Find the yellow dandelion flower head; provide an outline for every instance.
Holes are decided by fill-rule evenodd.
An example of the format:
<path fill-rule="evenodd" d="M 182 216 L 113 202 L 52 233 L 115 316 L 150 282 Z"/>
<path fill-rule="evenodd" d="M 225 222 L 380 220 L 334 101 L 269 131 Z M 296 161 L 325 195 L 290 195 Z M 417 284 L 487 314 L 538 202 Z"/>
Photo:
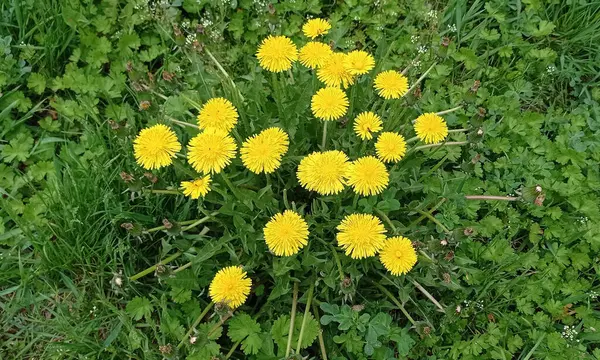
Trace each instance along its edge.
<path fill-rule="evenodd" d="M 355 119 L 354 124 L 354 130 L 357 135 L 363 140 L 372 139 L 373 137 L 372 133 L 378 132 L 382 130 L 382 121 L 380 117 L 376 114 L 369 111 L 360 113 Z"/>
<path fill-rule="evenodd" d="M 262 131 L 262 132 L 247 139 L 243 144 L 240 151 L 241 155 L 241 159 L 245 167 L 257 174 L 262 172 L 267 173 L 273 173 L 281 164 L 281 158 L 287 152 L 289 144 L 289 137 L 283 130 L 277 127 L 273 127 Z"/>
<path fill-rule="evenodd" d="M 245 302 L 250 292 L 251 284 L 252 284 L 251 279 L 247 277 L 247 273 L 243 271 L 242 266 L 231 266 L 219 270 L 211 282 L 209 288 L 209 295 L 213 302 L 224 304 L 233 309 L 237 308 Z"/>
<path fill-rule="evenodd" d="M 306 221 L 297 213 L 291 210 L 287 210 L 282 213 L 276 214 L 266 225 L 264 229 L 264 237 L 269 250 L 278 256 L 289 256 L 298 253 L 300 249 L 306 245 L 309 233 Z"/>
<path fill-rule="evenodd" d="M 418 138 L 427 144 L 438 143 L 443 141 L 448 135 L 448 128 L 445 120 L 440 116 L 434 113 L 426 113 L 421 115 L 415 120 L 414 129 Z"/>
<path fill-rule="evenodd" d="M 354 83 L 355 78 L 345 67 L 345 60 L 347 55 L 343 53 L 334 53 L 326 59 L 324 63 L 317 71 L 317 76 L 319 80 L 328 86 L 333 87 L 342 87 L 346 88 Z"/>
<path fill-rule="evenodd" d="M 374 68 L 375 64 L 375 60 L 372 55 L 362 50 L 354 50 L 347 54 L 344 60 L 344 66 L 348 72 L 352 75 L 361 75 L 367 73 Z"/>
<path fill-rule="evenodd" d="M 389 174 L 383 162 L 372 156 L 365 156 L 352 162 L 348 170 L 347 179 L 349 185 L 352 186 L 355 192 L 364 196 L 375 195 L 381 193 L 387 186 L 389 182 Z"/>
<path fill-rule="evenodd" d="M 158 124 L 151 127 L 142 129 L 134 141 L 134 155 L 137 163 L 144 168 L 148 170 L 158 169 L 164 166 L 170 165 L 177 152 L 181 150 L 181 146 L 174 131 L 165 125 Z"/>
<path fill-rule="evenodd" d="M 373 256 L 383 247 L 385 240 L 385 229 L 379 218 L 369 214 L 352 214 L 345 217 L 337 227 L 338 232 L 337 237 L 338 244 L 345 252 L 349 256 L 354 259 L 359 259 Z"/>
<path fill-rule="evenodd" d="M 292 41 L 288 37 L 282 36 L 273 36 L 271 35 L 264 39 L 258 49 L 256 55 L 259 61 L 260 66 L 265 69 L 272 72 L 280 72 L 288 70 L 292 67 L 292 63 L 298 59 L 298 52 L 296 47 Z"/>
<path fill-rule="evenodd" d="M 321 35 L 326 35 L 331 28 L 331 24 L 326 20 L 318 18 L 315 18 L 308 21 L 303 25 L 302 29 L 304 34 L 309 38 L 313 39 Z"/>
<path fill-rule="evenodd" d="M 309 42 L 301 48 L 299 52 L 299 60 L 301 64 L 309 68 L 314 69 L 323 66 L 328 59 L 333 53 L 330 46 L 326 44 L 319 42 Z"/>
<path fill-rule="evenodd" d="M 413 268 L 417 261 L 417 255 L 411 241 L 404 237 L 399 236 L 387 239 L 384 243 L 379 255 L 381 262 L 388 271 L 393 275 L 397 276 L 403 274 L 405 274 Z"/>
<path fill-rule="evenodd" d="M 403 136 L 397 133 L 393 132 L 382 132 L 378 137 L 377 141 L 375 145 L 377 156 L 384 162 L 388 163 L 392 162 L 396 162 L 400 160 L 405 156 L 406 152 L 406 142 Z"/>
<path fill-rule="evenodd" d="M 346 93 L 338 87 L 327 87 L 319 90 L 317 92 L 312 98 L 311 103 L 311 108 L 314 116 L 320 119 L 329 121 L 338 119 L 345 115 L 348 107 L 349 103 Z"/>
<path fill-rule="evenodd" d="M 222 171 L 224 167 L 228 165 L 235 154 L 237 148 L 233 138 L 225 132 L 217 130 L 207 129 L 190 140 L 188 147 L 188 161 L 196 171 L 203 173 L 218 173 Z"/>
<path fill-rule="evenodd" d="M 192 181 L 185 181 L 181 182 L 181 187 L 183 188 L 183 192 L 185 196 L 189 196 L 193 199 L 197 199 L 201 196 L 203 197 L 210 191 L 211 176 L 209 175 L 204 176 L 204 177 L 196 179 Z"/>
<path fill-rule="evenodd" d="M 390 70 L 379 73 L 374 80 L 374 87 L 377 91 L 380 96 L 386 99 L 397 99 L 403 97 L 408 91 L 408 79 L 404 75 L 399 72 L 393 70 Z"/>
<path fill-rule="evenodd" d="M 224 98 L 211 98 L 203 105 L 197 118 L 199 127 L 202 129 L 212 128 L 228 132 L 232 130 L 236 124 L 238 119 L 238 113 L 236 109 L 230 101 Z"/>
<path fill-rule="evenodd" d="M 332 150 L 324 152 L 315 152 L 303 158 L 298 167 L 297 176 L 301 185 L 308 190 L 317 192 L 322 195 L 336 194 L 342 191 L 345 186 L 345 177 L 348 170 L 349 162 L 348 156 L 340 151 Z"/>

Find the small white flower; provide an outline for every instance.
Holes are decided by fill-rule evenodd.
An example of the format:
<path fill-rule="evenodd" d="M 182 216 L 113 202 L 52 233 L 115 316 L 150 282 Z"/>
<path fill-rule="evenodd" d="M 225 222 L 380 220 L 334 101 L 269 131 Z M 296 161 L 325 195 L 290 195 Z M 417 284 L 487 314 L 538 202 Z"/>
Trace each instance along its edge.
<path fill-rule="evenodd" d="M 428 50 L 426 46 L 422 45 L 423 46 L 419 46 L 418 51 L 419 54 L 422 54 L 427 52 Z"/>
<path fill-rule="evenodd" d="M 448 27 L 447 27 L 450 32 L 457 32 L 457 28 L 456 24 L 451 24 L 453 25 L 448 25 Z"/>
<path fill-rule="evenodd" d="M 557 69 L 556 68 L 554 65 L 549 65 L 548 64 L 547 69 L 548 74 L 552 74 L 556 72 Z"/>
<path fill-rule="evenodd" d="M 419 38 L 417 35 L 411 35 L 411 43 L 413 43 L 413 44 L 418 42 Z"/>

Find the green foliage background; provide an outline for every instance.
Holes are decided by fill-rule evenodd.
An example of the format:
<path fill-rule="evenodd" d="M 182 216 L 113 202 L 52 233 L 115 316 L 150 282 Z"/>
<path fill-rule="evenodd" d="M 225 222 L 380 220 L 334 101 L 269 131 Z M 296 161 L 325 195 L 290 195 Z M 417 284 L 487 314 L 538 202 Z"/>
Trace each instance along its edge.
<path fill-rule="evenodd" d="M 8 359 L 208 359 L 217 358 L 282 359 L 289 332 L 293 282 L 299 282 L 300 295 L 295 334 L 299 332 L 309 287 L 317 284 L 301 347 L 301 355 L 322 359 L 318 336 L 321 331 L 329 359 L 600 359 L 598 253 L 600 246 L 600 132 L 598 76 L 599 71 L 600 3 L 592 1 L 332 1 L 123 1 L 26 0 L 0 2 L 0 305 L 0 357 Z M 376 56 L 378 69 L 404 68 L 418 59 L 407 75 L 413 81 L 435 63 L 418 93 L 386 111 L 385 126 L 395 130 L 422 113 L 462 105 L 463 109 L 445 116 L 451 128 L 469 128 L 469 133 L 453 135 L 453 140 L 469 140 L 469 146 L 440 148 L 411 153 L 397 166 L 383 195 L 353 201 L 352 196 L 318 197 L 301 190 L 293 175 L 300 157 L 317 148 L 321 129 L 306 107 L 317 85 L 307 70 L 295 70 L 293 83 L 285 76 L 283 117 L 275 104 L 270 75 L 260 70 L 253 55 L 260 40 L 271 33 L 288 35 L 298 44 L 305 43 L 300 28 L 308 16 L 329 18 L 334 26 L 328 38 L 341 51 L 364 47 Z M 131 140 L 142 127 L 171 119 L 194 122 L 195 106 L 213 96 L 226 96 L 241 110 L 239 135 L 242 139 L 270 125 L 284 125 L 290 134 L 291 148 L 280 171 L 269 179 L 250 174 L 237 159 L 226 171 L 237 192 L 232 192 L 221 177 L 204 201 L 149 193 L 194 176 L 184 162 L 147 175 L 133 161 Z M 353 210 L 386 215 L 397 232 L 419 243 L 419 263 L 408 276 L 393 279 L 374 261 L 353 261 L 332 251 L 333 225 Z M 175 349 L 208 300 L 206 287 L 217 269 L 232 264 L 244 264 L 255 284 L 250 300 L 222 327 L 216 314 L 197 327 L 196 342 Z M 286 203 L 307 215 L 312 235 L 309 247 L 296 257 L 276 258 L 267 253 L 261 233 L 265 221 Z M 331 132 L 329 147 L 346 150 L 352 159 L 366 151 L 343 121 Z M 372 106 L 380 108 L 366 77 L 356 94 L 349 119 Z M 516 202 L 466 200 L 464 195 L 518 195 Z M 168 257 L 177 258 L 134 282 L 128 278 Z M 173 125 L 184 143 L 195 134 L 194 129 Z M 415 281 L 440 303 L 439 307 L 415 286 Z M 120 173 L 132 174 L 134 181 L 125 182 Z M 160 229 L 165 218 L 175 226 Z M 197 218 L 203 223 L 187 228 Z"/>

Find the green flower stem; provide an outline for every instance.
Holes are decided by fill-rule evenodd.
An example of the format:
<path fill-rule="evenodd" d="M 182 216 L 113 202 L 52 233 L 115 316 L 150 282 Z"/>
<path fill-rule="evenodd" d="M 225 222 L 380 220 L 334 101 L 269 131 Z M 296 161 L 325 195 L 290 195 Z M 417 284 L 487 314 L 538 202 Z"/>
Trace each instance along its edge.
<path fill-rule="evenodd" d="M 185 342 L 189 337 L 193 331 L 199 324 L 206 315 L 214 305 L 214 302 L 211 301 L 204 309 L 201 313 L 196 319 L 190 328 L 184 336 L 181 341 L 178 345 L 177 347 L 178 349 L 182 347 Z"/>
<path fill-rule="evenodd" d="M 510 201 L 516 201 L 520 199 L 520 197 L 502 196 L 481 195 L 465 195 L 466 200 L 489 200 Z"/>
<path fill-rule="evenodd" d="M 423 286 L 419 284 L 416 280 L 412 279 L 412 282 L 418 290 L 422 292 L 439 310 L 441 312 L 445 312 L 445 308 L 426 290 Z"/>
<path fill-rule="evenodd" d="M 230 312 L 222 318 L 221 317 L 220 321 L 211 328 L 207 334 L 207 337 L 209 337 L 230 318 L 231 318 L 233 314 L 234 313 Z"/>
<path fill-rule="evenodd" d="M 353 199 L 352 208 L 355 209 L 356 209 L 358 204 L 359 198 L 359 194 L 357 193 L 356 192 Z"/>
<path fill-rule="evenodd" d="M 320 318 L 318 310 L 319 310 L 317 305 L 316 302 L 313 302 L 313 311 L 315 318 L 316 321 L 319 327 L 318 337 L 322 360 L 327 360 L 327 355 L 323 337 L 322 330 L 320 326 Z"/>
<path fill-rule="evenodd" d="M 285 120 L 284 122 L 285 116 L 283 109 L 282 101 L 281 96 L 281 90 L 279 87 L 279 82 L 277 78 L 277 74 L 273 72 L 271 74 L 271 79 L 273 91 L 273 96 L 275 99 L 276 104 L 278 109 L 278 113 L 281 121 L 285 124 Z"/>
<path fill-rule="evenodd" d="M 442 143 L 430 144 L 418 146 L 413 148 L 413 150 L 420 150 L 428 148 L 444 146 L 459 146 L 468 144 L 468 141 L 458 141 L 456 142 L 448 142 Z"/>
<path fill-rule="evenodd" d="M 350 106 L 347 114 L 349 118 L 352 118 L 354 107 L 356 93 L 356 89 L 357 85 L 355 84 L 354 86 L 353 84 L 350 93 Z"/>
<path fill-rule="evenodd" d="M 134 275 L 129 278 L 130 281 L 134 281 L 149 274 L 153 272 L 157 269 L 158 266 L 165 265 L 172 261 L 176 259 L 184 253 L 180 251 L 179 251 L 174 254 L 168 257 L 156 264 Z"/>
<path fill-rule="evenodd" d="M 444 232 L 444 233 L 449 234 L 452 232 L 447 228 L 438 220 L 430 213 L 425 212 L 419 209 L 416 209 L 415 211 L 431 220 L 433 222 L 441 228 Z"/>
<path fill-rule="evenodd" d="M 378 209 L 374 209 L 377 214 L 382 217 L 385 222 L 387 223 L 392 230 L 393 234 L 396 235 L 397 233 L 397 229 L 387 215 L 382 211 Z"/>
<path fill-rule="evenodd" d="M 324 125 L 323 126 L 323 130 L 321 146 L 321 151 L 325 151 L 326 142 L 327 138 L 327 128 L 328 122 L 327 120 L 323 120 Z"/>
<path fill-rule="evenodd" d="M 298 282 L 294 282 L 293 295 L 293 300 L 290 318 L 290 324 L 288 336 L 288 340 L 285 355 L 286 358 L 289 357 L 292 345 L 292 339 L 293 335 L 297 304 L 298 298 Z"/>
<path fill-rule="evenodd" d="M 394 297 L 392 293 L 383 286 L 377 282 L 371 281 L 371 282 L 383 292 L 401 311 L 411 323 L 413 326 L 417 325 L 415 321 L 406 310 L 399 300 Z"/>
<path fill-rule="evenodd" d="M 241 340 L 234 343 L 234 344 L 228 353 L 226 354 L 225 359 L 226 360 L 230 358 L 237 348 L 241 342 Z"/>
<path fill-rule="evenodd" d="M 163 225 L 164 226 L 160 226 L 153 228 L 149 229 L 144 232 L 149 233 L 150 233 L 166 229 L 167 228 Z M 185 220 L 187 221 L 176 222 L 180 225 L 188 225 L 193 223 L 197 221 L 198 220 Z"/>
<path fill-rule="evenodd" d="M 443 115 L 456 111 L 462 109 L 462 106 L 458 106 L 447 110 L 441 111 L 436 113 L 436 115 L 440 116 Z"/>
<path fill-rule="evenodd" d="M 428 74 L 434 67 L 437 64 L 433 63 L 420 78 L 410 87 L 404 96 L 405 96 L 410 93 Z"/>
<path fill-rule="evenodd" d="M 466 132 L 470 129 L 465 128 L 462 128 L 458 129 L 454 129 L 448 130 L 448 133 L 459 133 Z"/>
<path fill-rule="evenodd" d="M 309 290 L 306 304 L 305 311 L 303 317 L 300 331 L 296 349 L 296 353 L 297 355 L 300 351 L 305 328 L 308 321 L 310 310 L 310 308 L 314 292 L 314 282 L 312 282 L 310 287 Z"/>
<path fill-rule="evenodd" d="M 442 198 L 434 207 L 430 209 L 429 213 L 433 213 L 438 208 L 447 200 L 446 198 Z M 408 228 L 412 228 L 413 226 L 417 224 L 421 221 L 425 219 L 426 217 L 425 215 L 421 215 L 420 217 L 411 223 L 408 227 Z"/>
<path fill-rule="evenodd" d="M 150 191 L 151 193 L 160 194 L 168 194 L 179 195 L 183 194 L 181 192 L 177 190 L 161 189 L 151 189 Z"/>
<path fill-rule="evenodd" d="M 330 246 L 330 247 L 332 251 L 340 277 L 340 282 L 343 282 L 345 278 L 345 276 L 341 263 L 339 256 L 335 248 L 331 245 Z"/>
<path fill-rule="evenodd" d="M 222 178 L 231 191 L 234 195 L 239 201 L 243 202 L 243 200 L 238 193 L 236 189 L 229 179 L 225 172 L 224 171 L 220 173 Z"/>
<path fill-rule="evenodd" d="M 406 144 L 408 144 L 418 141 L 419 137 L 418 139 L 418 136 L 416 136 L 411 138 L 407 140 L 406 139 Z"/>
<path fill-rule="evenodd" d="M 195 221 L 190 225 L 182 229 L 182 231 L 187 231 L 209 220 L 215 216 L 219 214 L 220 213 L 215 211 L 210 214 L 209 215 Z"/>
<path fill-rule="evenodd" d="M 244 98 L 232 79 L 227 72 L 218 61 L 207 48 L 204 48 L 204 51 L 211 59 L 224 76 L 228 79 L 234 90 L 236 90 L 238 96 L 240 97 L 241 101 L 244 101 Z"/>
<path fill-rule="evenodd" d="M 288 72 L 290 79 L 290 84 L 295 84 L 294 75 L 293 77 L 293 73 L 290 68 L 289 70 L 288 68 Z"/>
<path fill-rule="evenodd" d="M 199 126 L 187 122 L 181 121 L 171 117 L 167 117 L 167 119 L 173 123 L 177 124 L 183 127 L 193 127 L 191 128 L 199 129 Z"/>
<path fill-rule="evenodd" d="M 289 204 L 287 196 L 287 189 L 284 188 L 283 191 L 283 201 L 285 208 L 289 210 L 290 207 Z"/>

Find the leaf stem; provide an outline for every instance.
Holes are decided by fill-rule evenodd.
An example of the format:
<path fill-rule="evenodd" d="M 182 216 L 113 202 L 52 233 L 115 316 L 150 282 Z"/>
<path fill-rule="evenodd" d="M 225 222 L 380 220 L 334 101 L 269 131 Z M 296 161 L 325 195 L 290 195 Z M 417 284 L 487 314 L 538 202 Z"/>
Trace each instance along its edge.
<path fill-rule="evenodd" d="M 419 290 L 436 306 L 441 312 L 445 312 L 445 310 L 443 306 L 421 285 L 415 280 L 413 278 L 412 282 L 418 290 Z"/>
<path fill-rule="evenodd" d="M 413 319 L 400 302 L 392 293 L 380 284 L 376 282 L 371 280 L 372 283 L 377 287 L 397 306 L 403 313 L 413 326 L 417 325 L 416 324 L 415 320 Z"/>
<path fill-rule="evenodd" d="M 383 218 L 383 219 L 389 226 L 392 230 L 393 234 L 396 235 L 397 233 L 397 229 L 387 215 L 382 211 L 378 209 L 374 209 L 377 214 Z"/>
<path fill-rule="evenodd" d="M 218 61 L 207 48 L 204 48 L 205 53 L 210 57 L 217 67 L 230 82 L 233 88 L 237 91 L 238 95 L 242 101 L 244 101 L 244 97 L 243 96 L 235 84 L 233 80 Z"/>
<path fill-rule="evenodd" d="M 323 337 L 322 329 L 320 325 L 320 319 L 317 304 L 313 302 L 313 312 L 319 328 L 318 336 L 320 349 L 322 357 L 322 360 L 327 360 L 327 355 Z"/>
<path fill-rule="evenodd" d="M 298 298 L 298 282 L 294 282 L 293 295 L 293 300 L 290 318 L 290 324 L 288 336 L 288 340 L 286 349 L 285 358 L 289 357 L 292 345 L 292 339 L 293 335 L 297 304 Z"/>
<path fill-rule="evenodd" d="M 233 185 L 228 177 L 224 171 L 220 173 L 222 178 L 231 191 L 238 200 L 243 202 L 243 200 L 239 195 L 237 192 L 236 188 Z"/>
<path fill-rule="evenodd" d="M 150 189 L 151 194 L 152 193 L 159 194 L 169 194 L 178 195 L 182 194 L 181 192 L 177 190 L 161 189 Z"/>
<path fill-rule="evenodd" d="M 437 225 L 447 234 L 451 233 L 451 231 L 446 227 L 430 213 L 426 212 L 423 211 L 419 209 L 415 209 L 418 213 L 426 217 L 436 224 Z"/>
<path fill-rule="evenodd" d="M 199 126 L 187 122 L 181 121 L 171 117 L 167 117 L 168 120 L 174 123 L 184 127 L 191 127 L 197 129 L 199 129 Z"/>
<path fill-rule="evenodd" d="M 164 226 L 160 226 L 149 229 L 144 232 L 149 233 L 150 233 L 166 229 L 167 228 L 163 225 Z M 187 221 L 176 222 L 180 225 L 188 225 L 193 223 L 198 220 L 185 220 Z"/>
<path fill-rule="evenodd" d="M 481 195 L 465 195 L 466 200 L 489 200 L 510 201 L 516 201 L 520 199 L 519 197 L 505 196 L 501 196 Z"/>
<path fill-rule="evenodd" d="M 454 112 L 455 111 L 462 109 L 462 106 L 459 106 L 449 109 L 438 112 L 436 112 L 436 115 L 440 116 L 443 115 Z"/>
<path fill-rule="evenodd" d="M 134 281 L 149 274 L 153 272 L 157 269 L 158 266 L 165 265 L 172 261 L 176 259 L 184 253 L 180 251 L 179 251 L 168 257 L 156 264 L 134 275 L 129 278 L 130 281 Z"/>
<path fill-rule="evenodd" d="M 321 146 L 321 151 L 325 151 L 326 142 L 327 138 L 327 129 L 328 121 L 325 121 L 324 119 L 323 124 L 324 122 L 323 129 L 322 139 Z"/>
<path fill-rule="evenodd" d="M 405 94 L 404 96 L 405 96 L 411 92 L 428 74 L 434 67 L 436 65 L 434 62 L 434 64 L 430 66 L 422 76 L 411 86 Z"/>
<path fill-rule="evenodd" d="M 225 360 L 229 359 L 234 352 L 237 348 L 241 342 L 241 340 L 234 343 L 234 344 L 228 353 L 226 354 L 225 359 Z"/>
<path fill-rule="evenodd" d="M 418 146 L 413 148 L 413 150 L 420 150 L 428 148 L 444 146 L 459 146 L 468 144 L 468 141 L 458 141 L 456 142 L 447 142 L 443 143 L 429 144 Z"/>
<path fill-rule="evenodd" d="M 307 323 L 310 311 L 310 308 L 314 292 L 314 282 L 312 282 L 310 287 L 309 289 L 307 301 L 300 331 L 296 349 L 296 353 L 298 354 L 299 353 L 301 348 L 302 340 L 304 333 L 305 327 Z"/>
<path fill-rule="evenodd" d="M 196 326 L 198 326 L 198 325 L 214 305 L 214 302 L 211 301 L 204 309 L 201 313 L 196 319 L 190 328 L 184 336 L 181 341 L 178 345 L 177 347 L 178 349 L 182 347 L 184 343 L 189 337 L 193 331 Z"/>

